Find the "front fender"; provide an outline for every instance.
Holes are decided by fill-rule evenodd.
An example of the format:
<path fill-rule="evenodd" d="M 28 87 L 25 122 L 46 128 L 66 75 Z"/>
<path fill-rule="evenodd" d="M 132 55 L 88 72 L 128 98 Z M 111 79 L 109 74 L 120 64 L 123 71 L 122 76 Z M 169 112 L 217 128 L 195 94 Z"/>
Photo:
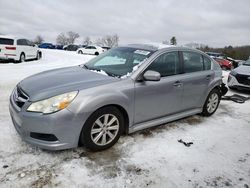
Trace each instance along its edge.
<path fill-rule="evenodd" d="M 84 125 L 84 124 L 91 114 L 100 108 L 101 108 L 108 105 L 116 105 L 123 108 L 127 113 L 129 120 L 129 126 L 132 125 L 133 121 L 134 107 L 134 92 L 133 90 L 129 90 L 125 92 L 118 91 L 108 89 L 110 90 L 95 91 L 95 93 L 87 94 L 87 92 L 80 92 L 76 98 L 73 102 L 68 108 L 71 112 L 75 114 L 75 116 L 81 119 L 82 125 Z"/>

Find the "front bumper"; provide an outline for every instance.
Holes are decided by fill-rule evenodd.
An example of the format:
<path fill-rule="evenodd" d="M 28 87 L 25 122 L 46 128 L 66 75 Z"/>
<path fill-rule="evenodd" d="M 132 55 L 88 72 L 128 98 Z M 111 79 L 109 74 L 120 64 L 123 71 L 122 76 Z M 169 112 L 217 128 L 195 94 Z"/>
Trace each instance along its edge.
<path fill-rule="evenodd" d="M 44 149 L 51 150 L 59 150 L 77 147 L 78 145 L 79 138 L 83 124 L 82 120 L 81 120 L 73 113 L 66 109 L 60 111 L 55 113 L 44 115 L 41 113 L 28 112 L 25 110 L 17 108 L 19 107 L 15 103 L 13 99 L 13 94 L 10 99 L 10 103 L 9 108 L 11 118 L 15 128 L 23 140 L 30 144 L 37 146 Z M 56 140 L 51 141 L 47 140 L 43 140 L 36 138 L 32 137 L 33 133 L 53 135 L 55 136 Z"/>
<path fill-rule="evenodd" d="M 239 83 L 237 79 L 233 75 L 229 74 L 228 79 L 227 85 L 232 88 L 245 89 L 249 90 L 250 89 L 250 85 L 247 85 Z"/>

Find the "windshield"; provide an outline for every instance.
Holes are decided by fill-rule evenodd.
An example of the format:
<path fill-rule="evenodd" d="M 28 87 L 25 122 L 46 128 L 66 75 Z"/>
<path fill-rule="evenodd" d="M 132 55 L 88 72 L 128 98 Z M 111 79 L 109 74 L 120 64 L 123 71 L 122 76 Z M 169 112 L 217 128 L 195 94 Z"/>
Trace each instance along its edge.
<path fill-rule="evenodd" d="M 250 58 L 243 64 L 249 66 L 250 66 Z"/>
<path fill-rule="evenodd" d="M 91 60 L 87 63 L 84 65 L 87 69 L 106 72 L 109 76 L 115 76 L 120 77 L 126 75 L 127 75 L 133 71 L 133 68 L 141 63 L 153 53 L 154 51 L 145 50 L 132 48 L 130 47 L 118 47 L 113 49 L 112 49 L 105 53 Z"/>

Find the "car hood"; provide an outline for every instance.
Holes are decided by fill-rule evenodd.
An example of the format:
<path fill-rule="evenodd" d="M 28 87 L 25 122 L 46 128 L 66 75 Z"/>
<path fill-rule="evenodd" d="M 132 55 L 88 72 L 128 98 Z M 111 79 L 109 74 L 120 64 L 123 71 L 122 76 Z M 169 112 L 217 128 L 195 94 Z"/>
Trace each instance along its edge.
<path fill-rule="evenodd" d="M 74 66 L 76 67 L 72 67 L 56 69 L 39 73 L 29 77 L 21 81 L 18 85 L 29 97 L 29 101 L 36 101 L 44 99 L 61 94 L 68 92 L 86 89 L 100 85 L 102 85 L 117 81 L 119 81 L 119 79 L 88 70 L 79 66 Z"/>
<path fill-rule="evenodd" d="M 244 75 L 250 75 L 250 66 L 242 65 L 233 70 L 236 72 L 236 73 Z"/>

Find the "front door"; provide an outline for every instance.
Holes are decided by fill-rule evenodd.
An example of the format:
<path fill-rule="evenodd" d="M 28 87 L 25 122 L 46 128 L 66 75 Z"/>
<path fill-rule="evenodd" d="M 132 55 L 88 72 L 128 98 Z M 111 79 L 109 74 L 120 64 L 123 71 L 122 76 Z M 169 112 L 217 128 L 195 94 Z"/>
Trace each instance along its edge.
<path fill-rule="evenodd" d="M 151 120 L 173 114 L 178 112 L 181 110 L 182 102 L 183 85 L 180 79 L 179 74 L 181 69 L 180 68 L 179 54 L 176 50 L 175 52 L 168 52 L 163 54 L 159 56 L 147 67 L 146 71 L 151 70 L 159 72 L 161 75 L 161 81 L 144 81 L 135 83 L 135 111 L 134 122 L 135 124 Z"/>

